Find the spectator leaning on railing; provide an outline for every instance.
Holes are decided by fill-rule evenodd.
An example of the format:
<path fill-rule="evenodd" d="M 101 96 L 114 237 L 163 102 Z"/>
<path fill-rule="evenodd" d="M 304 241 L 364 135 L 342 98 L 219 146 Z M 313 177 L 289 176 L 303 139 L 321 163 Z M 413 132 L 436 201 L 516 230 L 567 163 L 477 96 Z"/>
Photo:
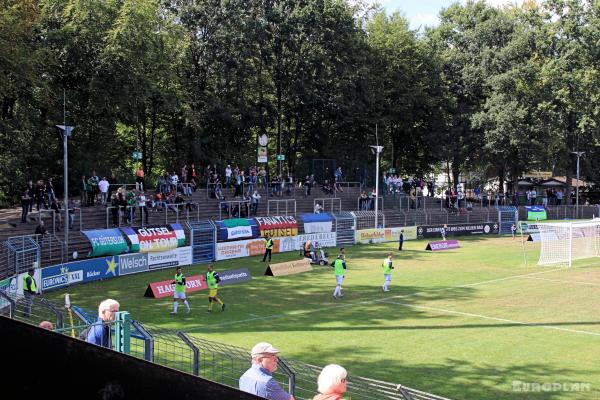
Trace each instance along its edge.
<path fill-rule="evenodd" d="M 278 359 L 279 350 L 275 348 L 270 344 L 262 341 L 254 346 L 251 353 L 252 359 L 252 366 L 239 378 L 239 389 L 245 392 L 253 394 L 271 400 L 294 400 L 294 396 L 284 391 L 272 376 L 272 373 L 276 371 L 278 367 L 279 357 Z"/>
<path fill-rule="evenodd" d="M 98 318 L 96 323 L 92 325 L 87 334 L 86 339 L 87 342 L 108 348 L 112 348 L 112 343 L 111 336 L 112 328 L 110 324 L 115 320 L 115 314 L 119 311 L 120 305 L 116 300 L 110 299 L 106 299 L 100 303 L 98 310 Z"/>

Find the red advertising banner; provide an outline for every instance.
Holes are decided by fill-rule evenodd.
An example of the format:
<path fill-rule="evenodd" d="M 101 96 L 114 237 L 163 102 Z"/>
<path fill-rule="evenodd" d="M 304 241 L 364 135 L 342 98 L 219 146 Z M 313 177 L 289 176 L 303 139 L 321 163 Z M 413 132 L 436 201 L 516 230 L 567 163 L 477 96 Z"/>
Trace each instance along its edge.
<path fill-rule="evenodd" d="M 145 297 L 156 298 L 172 297 L 176 286 L 172 284 L 173 280 L 168 280 L 159 282 L 151 283 L 148 286 L 144 295 Z M 186 277 L 186 293 L 189 293 L 204 290 L 208 288 L 204 275 L 195 275 L 193 276 Z"/>
<path fill-rule="evenodd" d="M 268 233 L 270 237 L 298 236 L 298 223 L 294 216 L 276 216 L 274 217 L 256 217 L 255 219 L 258 224 L 261 237 L 265 237 Z"/>

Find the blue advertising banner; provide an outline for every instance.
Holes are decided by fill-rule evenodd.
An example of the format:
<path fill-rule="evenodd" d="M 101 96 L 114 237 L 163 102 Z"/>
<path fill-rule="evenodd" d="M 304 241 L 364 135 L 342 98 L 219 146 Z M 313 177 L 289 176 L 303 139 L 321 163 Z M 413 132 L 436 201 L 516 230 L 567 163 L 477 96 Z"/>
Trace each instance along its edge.
<path fill-rule="evenodd" d="M 106 255 L 117 255 L 129 251 L 129 247 L 125 239 L 119 230 L 120 229 L 105 229 L 101 230 L 97 230 L 81 231 L 88 239 L 92 247 L 92 250 L 89 255 L 91 257 L 96 257 Z"/>
<path fill-rule="evenodd" d="M 115 277 L 119 275 L 119 256 L 112 256 L 110 257 L 104 257 L 79 261 L 43 268 L 41 271 L 41 290 L 44 291 L 61 288 L 73 284 L 111 278 Z"/>
<path fill-rule="evenodd" d="M 221 280 L 219 284 L 221 286 L 240 283 L 251 280 L 252 278 L 250 271 L 246 267 L 241 269 L 229 270 L 218 272 Z"/>
<path fill-rule="evenodd" d="M 304 224 L 304 229 L 305 233 L 315 233 L 332 232 L 332 218 L 330 214 L 326 213 L 321 213 L 319 214 L 301 214 L 300 217 Z"/>

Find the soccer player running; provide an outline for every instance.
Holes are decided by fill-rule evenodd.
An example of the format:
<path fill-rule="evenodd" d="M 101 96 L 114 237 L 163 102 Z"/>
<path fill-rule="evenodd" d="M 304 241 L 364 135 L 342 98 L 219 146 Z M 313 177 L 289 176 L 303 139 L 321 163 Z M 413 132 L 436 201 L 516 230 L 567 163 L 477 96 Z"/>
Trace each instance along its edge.
<path fill-rule="evenodd" d="M 342 284 L 345 276 L 346 264 L 345 259 L 344 248 L 340 249 L 340 253 L 336 259 L 333 264 L 334 271 L 336 278 L 336 287 L 333 294 L 333 298 L 336 299 L 343 296 L 342 291 Z"/>
<path fill-rule="evenodd" d="M 173 310 L 170 314 L 177 314 L 178 304 L 179 299 L 183 300 L 184 303 L 187 308 L 187 313 L 191 312 L 190 306 L 186 298 L 186 279 L 182 272 L 181 267 L 177 267 L 176 269 L 175 280 L 171 283 L 175 285 Z"/>
<path fill-rule="evenodd" d="M 205 278 L 209 289 L 209 295 L 208 299 L 209 303 L 207 312 L 210 313 L 212 312 L 213 304 L 214 302 L 218 302 L 221 306 L 221 311 L 225 311 L 226 307 L 225 303 L 217 296 L 218 288 L 218 283 L 220 282 L 220 278 L 217 272 L 213 270 L 213 265 L 209 263 L 207 270 Z"/>
<path fill-rule="evenodd" d="M 392 264 L 392 257 L 393 257 L 392 253 L 388 253 L 388 257 L 383 260 L 382 267 L 384 271 L 384 283 L 382 287 L 383 292 L 387 292 L 389 291 L 388 287 L 391 283 L 392 271 L 394 268 Z"/>

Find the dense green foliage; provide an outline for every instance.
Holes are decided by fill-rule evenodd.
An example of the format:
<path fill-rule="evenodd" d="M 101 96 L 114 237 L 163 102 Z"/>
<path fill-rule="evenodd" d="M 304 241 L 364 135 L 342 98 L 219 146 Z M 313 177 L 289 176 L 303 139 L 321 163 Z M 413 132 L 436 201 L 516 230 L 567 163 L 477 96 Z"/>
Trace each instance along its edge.
<path fill-rule="evenodd" d="M 339 0 L 40 0 L 0 0 L 0 170 L 1 200 L 13 197 L 27 179 L 61 175 L 63 144 L 53 125 L 63 122 L 64 95 L 67 123 L 76 127 L 69 150 L 72 181 L 95 168 L 103 175 L 112 171 L 131 181 L 133 150 L 142 151 L 145 171 L 152 175 L 193 162 L 201 166 L 234 162 L 245 165 L 256 162 L 257 134 L 268 134 L 271 169 L 279 149 L 286 156 L 282 170 L 300 175 L 309 171 L 311 159 L 337 159 L 351 181 L 365 165 L 372 165 L 373 157 L 365 146 L 374 142 L 376 124 L 384 147 L 383 164 L 405 174 L 425 174 L 442 164 L 456 183 L 460 173 L 469 170 L 482 171 L 481 177 L 513 180 L 529 169 L 553 170 L 560 175 L 572 176 L 574 168 L 573 150 L 586 151 L 581 171 L 588 179 L 597 179 L 600 89 L 600 2 L 591 0 L 549 0 L 542 3 L 527 2 L 521 7 L 494 8 L 479 0 L 441 10 L 439 27 L 418 32 L 411 31 L 405 17 Z"/>

